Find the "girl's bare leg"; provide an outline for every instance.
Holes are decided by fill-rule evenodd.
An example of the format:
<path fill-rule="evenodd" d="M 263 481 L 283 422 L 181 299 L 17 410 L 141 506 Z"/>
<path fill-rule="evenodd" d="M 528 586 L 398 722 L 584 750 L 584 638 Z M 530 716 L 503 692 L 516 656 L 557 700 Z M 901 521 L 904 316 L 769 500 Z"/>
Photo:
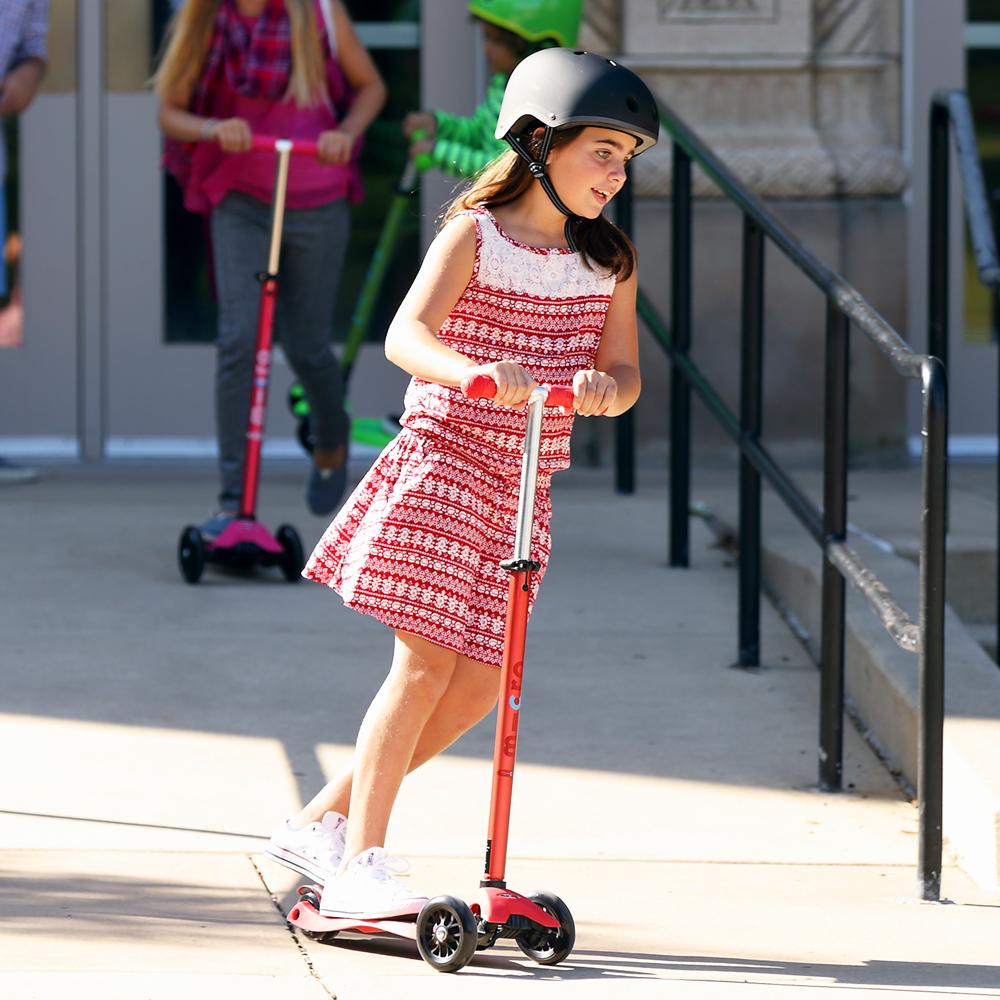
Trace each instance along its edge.
<path fill-rule="evenodd" d="M 384 844 L 390 812 L 422 731 L 447 688 L 455 668 L 458 655 L 417 636 L 397 631 L 393 662 L 387 678 L 373 700 L 361 724 L 354 757 L 354 772 L 349 809 L 350 817 L 344 861 L 351 859 L 368 847 Z"/>
<path fill-rule="evenodd" d="M 408 769 L 408 773 L 438 755 L 491 712 L 498 699 L 500 670 L 460 655 L 451 682 L 420 736 Z"/>
<path fill-rule="evenodd" d="M 445 749 L 490 712 L 496 703 L 499 685 L 499 670 L 459 655 L 448 684 L 424 725 L 414 746 L 406 770 L 407 774 Z M 347 815 L 354 807 L 352 801 L 352 783 L 355 777 L 355 764 L 353 759 L 292 819 L 293 825 L 300 826 L 319 821 L 329 809 Z M 350 842 L 345 857 L 346 861 L 360 851 L 383 840 L 362 844 L 352 855 Z M 369 710 L 370 715 L 389 682 L 389 677 Z M 357 818 L 352 810 L 352 833 Z"/>

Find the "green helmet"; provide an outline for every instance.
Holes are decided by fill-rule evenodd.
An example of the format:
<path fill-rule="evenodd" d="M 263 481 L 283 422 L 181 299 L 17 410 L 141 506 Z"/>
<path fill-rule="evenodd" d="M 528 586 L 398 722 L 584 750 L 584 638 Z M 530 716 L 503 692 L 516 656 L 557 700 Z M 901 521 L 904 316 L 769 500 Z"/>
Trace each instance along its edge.
<path fill-rule="evenodd" d="M 582 11 L 583 0 L 470 0 L 467 7 L 472 15 L 513 33 L 533 43 L 549 41 L 560 47 L 574 47 L 577 43 Z"/>

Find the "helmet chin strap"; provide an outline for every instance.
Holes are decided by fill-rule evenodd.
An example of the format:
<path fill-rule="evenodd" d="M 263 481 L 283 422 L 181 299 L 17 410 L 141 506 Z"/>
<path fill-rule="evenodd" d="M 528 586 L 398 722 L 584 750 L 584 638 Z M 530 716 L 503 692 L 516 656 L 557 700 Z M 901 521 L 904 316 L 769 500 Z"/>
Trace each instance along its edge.
<path fill-rule="evenodd" d="M 570 249 L 578 252 L 572 230 L 572 224 L 577 217 L 561 200 L 546 171 L 546 163 L 551 147 L 554 129 L 546 126 L 538 159 L 534 158 L 523 142 L 522 137 L 510 132 L 506 134 L 505 139 L 514 151 L 526 162 L 533 177 L 539 181 L 543 189 L 555 207 L 567 217 L 564 229 L 565 238 Z"/>

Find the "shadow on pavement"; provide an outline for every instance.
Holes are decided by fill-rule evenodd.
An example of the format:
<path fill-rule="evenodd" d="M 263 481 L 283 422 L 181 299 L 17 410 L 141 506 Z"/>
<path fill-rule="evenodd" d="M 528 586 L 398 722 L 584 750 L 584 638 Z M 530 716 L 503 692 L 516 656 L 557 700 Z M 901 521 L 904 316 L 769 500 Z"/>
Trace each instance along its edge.
<path fill-rule="evenodd" d="M 463 978 L 504 973 L 521 979 L 570 981 L 627 979 L 672 981 L 685 980 L 728 982 L 767 982 L 783 986 L 810 980 L 854 986 L 915 987 L 950 989 L 991 987 L 996 985 L 996 966 L 872 960 L 855 965 L 803 962 L 723 956 L 698 956 L 662 953 L 592 950 L 575 950 L 564 964 L 548 967 L 534 964 L 511 944 L 477 954 L 459 974 Z M 414 944 L 401 939 L 342 934 L 332 943 L 319 945 L 312 941 L 309 946 L 396 958 L 418 964 L 423 962 Z"/>

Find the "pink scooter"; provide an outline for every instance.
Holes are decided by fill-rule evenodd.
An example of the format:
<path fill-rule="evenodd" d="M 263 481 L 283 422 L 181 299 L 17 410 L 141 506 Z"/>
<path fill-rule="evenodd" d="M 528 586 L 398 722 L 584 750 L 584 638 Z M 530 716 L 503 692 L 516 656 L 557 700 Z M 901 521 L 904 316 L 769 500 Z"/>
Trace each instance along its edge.
<path fill-rule="evenodd" d="M 214 540 L 205 539 L 197 527 L 190 525 L 182 530 L 178 547 L 178 561 L 182 576 L 189 584 L 198 582 L 208 561 L 244 570 L 258 566 L 278 566 L 287 581 L 297 582 L 304 564 L 303 546 L 298 532 L 290 525 L 282 524 L 273 535 L 256 520 L 256 508 L 270 371 L 275 309 L 278 289 L 279 263 L 290 155 L 318 156 L 318 145 L 313 141 L 280 139 L 266 136 L 253 136 L 252 151 L 276 153 L 277 160 L 267 272 L 259 275 L 261 287 L 252 389 L 248 420 L 242 489 L 238 514 Z"/>
<path fill-rule="evenodd" d="M 530 553 L 543 406 L 572 407 L 573 388 L 540 386 L 529 398 L 514 555 L 500 564 L 510 575 L 493 766 L 493 778 L 485 866 L 478 901 L 469 905 L 455 897 L 443 895 L 430 899 L 416 916 L 387 919 L 344 919 L 323 917 L 319 911 L 322 887 L 310 884 L 299 888 L 299 898 L 286 918 L 316 940 L 329 941 L 345 930 L 371 934 L 386 933 L 414 940 L 423 959 L 440 972 L 455 972 L 469 963 L 476 951 L 492 947 L 499 938 L 513 938 L 523 953 L 540 965 L 558 964 L 570 954 L 575 942 L 575 924 L 568 908 L 559 897 L 545 891 L 522 895 L 506 887 L 505 874 L 513 777 L 522 694 L 524 650 L 531 574 L 540 568 Z M 462 388 L 471 398 L 493 398 L 497 385 L 487 376 L 477 376 Z"/>

